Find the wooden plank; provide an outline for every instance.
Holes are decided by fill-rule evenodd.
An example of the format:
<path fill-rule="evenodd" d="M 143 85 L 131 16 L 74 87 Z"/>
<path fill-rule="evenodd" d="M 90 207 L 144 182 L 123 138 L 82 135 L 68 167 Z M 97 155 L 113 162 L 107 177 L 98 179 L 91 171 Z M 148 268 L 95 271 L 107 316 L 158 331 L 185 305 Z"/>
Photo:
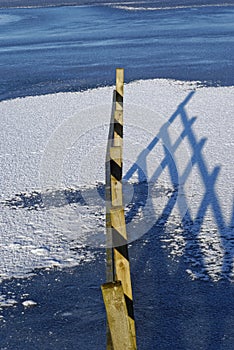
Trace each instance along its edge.
<path fill-rule="evenodd" d="M 116 312 L 114 309 L 113 294 L 108 305 L 110 313 L 108 318 L 107 333 L 107 350 L 119 350 L 132 349 L 136 350 L 136 339 L 135 324 L 133 312 L 132 287 L 131 286 L 130 265 L 128 256 L 127 237 L 123 205 L 122 182 L 122 167 L 123 137 L 123 104 L 124 82 L 124 71 L 121 67 L 116 70 L 116 89 L 113 95 L 113 101 L 107 148 L 106 157 L 106 221 L 107 247 L 113 247 L 115 249 L 107 248 L 107 281 L 112 282 L 117 280 L 121 280 L 122 296 L 122 305 L 125 309 L 125 318 L 130 332 L 127 336 L 131 338 L 131 346 L 129 349 L 126 344 L 119 344 L 119 341 L 113 339 L 112 335 L 118 335 L 118 327 L 121 328 L 123 323 L 121 318 L 118 322 L 115 316 Z M 113 327 L 109 322 L 110 317 L 115 318 L 118 325 Z"/>
<path fill-rule="evenodd" d="M 117 68 L 116 71 L 116 92 L 122 96 L 123 98 L 124 88 L 124 69 L 122 68 Z"/>
<path fill-rule="evenodd" d="M 106 282 L 114 282 L 114 264 L 113 251 L 111 222 L 110 217 L 111 197 L 111 186 L 110 163 L 110 149 L 113 144 L 114 132 L 114 120 L 116 104 L 116 89 L 113 93 L 112 106 L 112 110 L 111 114 L 109 132 L 106 153 L 105 173 L 106 177 L 105 197 L 106 203 Z M 109 326 L 107 321 L 106 330 L 106 350 L 114 350 L 110 331 Z"/>
<path fill-rule="evenodd" d="M 115 131 L 114 133 L 114 143 L 113 141 L 114 146 L 121 147 L 123 146 L 123 140 Z"/>
<path fill-rule="evenodd" d="M 111 225 L 113 229 L 113 236 L 112 240 L 114 248 L 114 256 L 115 276 L 115 280 L 121 281 L 125 297 L 129 304 L 128 310 L 129 322 L 131 330 L 135 348 L 136 348 L 136 336 L 135 323 L 133 309 L 133 300 L 131 280 L 130 267 L 130 263 L 128 254 L 126 226 L 124 212 L 124 207 L 112 207 L 110 210 L 110 215 Z"/>
<path fill-rule="evenodd" d="M 123 115 L 122 111 L 118 110 L 115 110 L 114 115 L 114 119 L 119 123 L 122 125 L 123 125 Z"/>
<path fill-rule="evenodd" d="M 112 238 L 110 216 L 110 209 L 112 205 L 111 188 L 111 184 L 110 161 L 110 150 L 113 144 L 114 130 L 115 106 L 116 108 L 116 89 L 113 93 L 112 104 L 112 108 L 110 122 L 109 132 L 107 145 L 106 152 L 105 173 L 106 181 L 105 191 L 106 211 L 106 257 L 107 261 L 106 266 L 106 278 L 107 282 L 114 282 L 114 267 L 112 243 Z"/>
<path fill-rule="evenodd" d="M 135 350 L 134 342 L 133 340 L 129 322 L 123 289 L 120 281 L 116 281 L 118 282 L 104 284 L 101 288 L 105 305 L 107 316 L 109 326 L 113 345 L 114 350 Z"/>
<path fill-rule="evenodd" d="M 106 337 L 107 340 L 106 345 L 106 349 L 109 350 L 114 350 L 113 345 L 112 339 L 109 326 L 107 321 Z"/>
<path fill-rule="evenodd" d="M 113 145 L 116 146 L 123 147 L 123 111 L 116 110 L 114 116 L 114 131 L 113 140 L 114 138 Z"/>
<path fill-rule="evenodd" d="M 127 240 L 126 226 L 125 223 L 124 209 L 123 206 L 118 206 L 120 207 L 112 207 L 110 210 L 110 212 L 111 226 L 117 230 L 124 240 Z"/>
<path fill-rule="evenodd" d="M 122 283 L 122 285 L 125 297 L 128 301 L 129 305 L 128 316 L 130 327 L 132 335 L 135 348 L 136 348 L 136 336 L 135 321 L 133 311 L 133 299 L 131 281 L 130 268 L 130 264 L 129 260 L 125 259 L 121 253 L 118 249 L 114 249 L 115 269 L 116 277 L 115 275 L 116 280 L 120 280 Z"/>
<path fill-rule="evenodd" d="M 116 147 L 111 147 L 110 150 L 110 159 L 114 160 L 119 166 L 120 167 L 122 167 L 122 147 L 118 146 L 114 146 Z"/>
<path fill-rule="evenodd" d="M 116 109 L 116 90 L 113 91 L 112 104 L 112 108 L 110 122 L 108 138 L 107 146 L 106 151 L 106 166 L 110 159 L 110 147 L 114 146 L 113 145 L 114 133 L 114 124 Z M 108 170 L 106 167 L 107 172 L 106 173 L 106 181 L 108 184 Z"/>
<path fill-rule="evenodd" d="M 110 152 L 111 166 L 110 164 L 111 172 L 111 205 L 114 206 L 121 206 L 123 205 L 122 184 L 122 147 L 119 147 L 115 146 L 117 147 L 112 147 L 110 148 Z"/>
<path fill-rule="evenodd" d="M 112 190 L 111 191 L 112 201 L 112 205 L 115 206 L 121 206 L 123 205 L 122 188 L 122 184 L 121 182 L 116 180 L 112 175 L 111 177 L 111 186 Z"/>
<path fill-rule="evenodd" d="M 114 248 L 114 255 L 116 263 L 116 280 L 120 280 L 122 283 L 122 284 L 125 296 L 126 294 L 132 301 L 132 291 L 131 284 L 130 269 L 130 265 L 128 260 L 123 258 L 123 257 L 116 248 L 115 250 Z"/>
<path fill-rule="evenodd" d="M 116 71 L 116 107 L 115 109 L 119 111 L 122 111 L 123 109 L 123 103 L 124 85 L 124 69 L 122 68 L 117 68 Z"/>

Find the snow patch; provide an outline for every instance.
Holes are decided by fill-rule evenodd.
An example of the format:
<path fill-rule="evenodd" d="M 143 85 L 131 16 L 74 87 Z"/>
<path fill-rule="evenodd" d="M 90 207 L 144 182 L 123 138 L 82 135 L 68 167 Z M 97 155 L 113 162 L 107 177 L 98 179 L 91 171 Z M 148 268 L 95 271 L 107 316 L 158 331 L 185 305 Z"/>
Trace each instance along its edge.
<path fill-rule="evenodd" d="M 22 304 L 25 308 L 32 307 L 36 306 L 37 304 L 38 303 L 32 300 L 26 300 L 22 302 Z"/>
<path fill-rule="evenodd" d="M 157 79 L 130 83 L 125 86 L 124 168 L 125 188 L 125 206 L 128 231 L 132 241 L 142 236 L 156 223 L 166 229 L 161 243 L 173 259 L 185 259 L 192 278 L 219 280 L 223 278 L 233 281 L 234 236 L 233 213 L 233 133 L 232 116 L 234 108 L 233 87 L 201 87 L 198 82 L 185 82 Z M 0 102 L 1 126 L 1 143 L 0 248 L 0 280 L 28 276 L 37 268 L 74 266 L 96 259 L 91 248 L 105 246 L 105 208 L 104 193 L 106 144 L 110 117 L 113 87 L 107 87 L 76 93 L 62 93 L 44 96 L 20 98 Z"/>

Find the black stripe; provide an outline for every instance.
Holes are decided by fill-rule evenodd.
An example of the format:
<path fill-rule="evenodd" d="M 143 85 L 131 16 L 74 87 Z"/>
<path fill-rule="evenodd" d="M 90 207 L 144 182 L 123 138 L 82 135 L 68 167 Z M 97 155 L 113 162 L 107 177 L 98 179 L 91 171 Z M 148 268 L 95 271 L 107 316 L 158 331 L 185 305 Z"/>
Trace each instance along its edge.
<path fill-rule="evenodd" d="M 110 161 L 110 168 L 111 174 L 116 180 L 121 181 L 122 177 L 122 167 L 120 167 L 112 158 Z"/>
<path fill-rule="evenodd" d="M 123 96 L 121 96 L 116 90 L 116 102 L 121 103 L 119 104 L 123 104 Z"/>
<path fill-rule="evenodd" d="M 117 246 L 113 248 L 116 249 L 128 262 L 129 260 L 128 248 L 127 245 L 123 245 L 121 246 Z"/>
<path fill-rule="evenodd" d="M 125 294 L 124 294 L 126 305 L 128 313 L 128 316 L 134 320 L 134 316 L 133 301 Z"/>
<path fill-rule="evenodd" d="M 123 137 L 123 127 L 119 122 L 115 120 L 114 123 L 114 130 L 122 139 Z"/>

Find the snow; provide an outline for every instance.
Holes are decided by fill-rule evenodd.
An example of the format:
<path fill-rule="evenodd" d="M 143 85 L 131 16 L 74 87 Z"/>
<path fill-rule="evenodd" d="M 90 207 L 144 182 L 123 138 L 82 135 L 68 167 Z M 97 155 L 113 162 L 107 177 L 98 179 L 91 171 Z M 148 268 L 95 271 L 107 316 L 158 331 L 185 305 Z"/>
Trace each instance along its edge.
<path fill-rule="evenodd" d="M 154 225 L 166 228 L 160 242 L 173 260 L 184 259 L 188 267 L 187 271 L 191 278 L 217 281 L 223 278 L 233 281 L 234 273 L 233 259 L 234 245 L 233 214 L 233 138 L 232 115 L 234 108 L 234 87 L 203 87 L 197 82 L 186 82 L 159 79 L 133 82 L 125 86 L 124 115 L 124 195 L 129 241 L 133 241 L 147 233 Z M 105 246 L 105 204 L 104 199 L 105 155 L 112 101 L 113 86 L 75 93 L 60 93 L 51 95 L 21 98 L 0 102 L 1 121 L 0 168 L 1 183 L 0 252 L 0 280 L 29 276 L 38 268 L 75 266 L 95 259 L 95 248 Z M 12 302 L 1 296 L 0 305 Z"/>
<path fill-rule="evenodd" d="M 129 4 L 137 5 L 136 4 L 138 3 L 130 2 L 129 3 L 125 5 L 123 4 L 108 4 L 111 6 L 118 9 L 128 11 L 160 11 L 164 10 L 169 11 L 167 10 L 186 9 L 196 9 L 200 8 L 219 7 L 229 7 L 233 5 L 231 4 L 226 3 L 220 4 L 204 4 L 188 5 L 166 6 L 156 7 L 136 6 L 129 6 Z"/>
<path fill-rule="evenodd" d="M 37 302 L 36 302 L 32 300 L 26 300 L 22 302 L 22 305 L 27 308 L 28 307 L 33 307 L 37 305 Z"/>

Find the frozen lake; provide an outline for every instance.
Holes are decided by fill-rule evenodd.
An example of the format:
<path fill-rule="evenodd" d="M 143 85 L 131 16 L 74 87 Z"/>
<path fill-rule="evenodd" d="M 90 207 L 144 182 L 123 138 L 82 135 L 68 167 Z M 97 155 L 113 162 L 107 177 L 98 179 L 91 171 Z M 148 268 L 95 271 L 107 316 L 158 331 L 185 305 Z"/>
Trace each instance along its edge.
<path fill-rule="evenodd" d="M 234 70 L 232 62 L 234 54 L 234 21 L 234 6 L 218 6 L 159 9 L 153 3 L 139 7 L 131 5 L 126 6 L 60 7 L 48 8 L 6 9 L 0 10 L 0 75 L 1 79 L 0 94 L 1 100 L 19 96 L 34 95 L 62 91 L 75 91 L 106 84 L 112 84 L 114 80 L 114 69 L 119 66 L 126 67 L 126 81 L 151 78 L 169 78 L 183 80 L 200 80 L 209 85 L 233 85 L 234 79 Z"/>
<path fill-rule="evenodd" d="M 165 0 L 166 8 L 158 8 L 159 0 L 149 3 L 133 2 L 102 6 L 5 9 L 0 10 L 0 104 L 1 126 L 0 163 L 0 350 L 40 350 L 105 349 L 105 313 L 100 287 L 105 281 L 105 251 L 102 247 L 105 240 L 105 203 L 103 198 L 105 175 L 105 154 L 113 87 L 88 88 L 114 84 L 115 67 L 124 66 L 127 82 L 142 79 L 125 85 L 124 142 L 125 209 L 128 234 L 134 233 L 129 249 L 139 350 L 233 350 L 234 338 L 234 282 L 233 131 L 234 88 L 233 61 L 234 5 L 211 6 L 211 1 L 197 0 L 198 6 L 188 6 L 189 0 L 180 0 L 176 9 L 175 1 Z M 48 95 L 11 99 L 18 96 L 49 94 Z M 18 4 L 19 0 L 10 0 L 9 4 Z M 148 192 L 143 191 L 147 183 Z"/>

